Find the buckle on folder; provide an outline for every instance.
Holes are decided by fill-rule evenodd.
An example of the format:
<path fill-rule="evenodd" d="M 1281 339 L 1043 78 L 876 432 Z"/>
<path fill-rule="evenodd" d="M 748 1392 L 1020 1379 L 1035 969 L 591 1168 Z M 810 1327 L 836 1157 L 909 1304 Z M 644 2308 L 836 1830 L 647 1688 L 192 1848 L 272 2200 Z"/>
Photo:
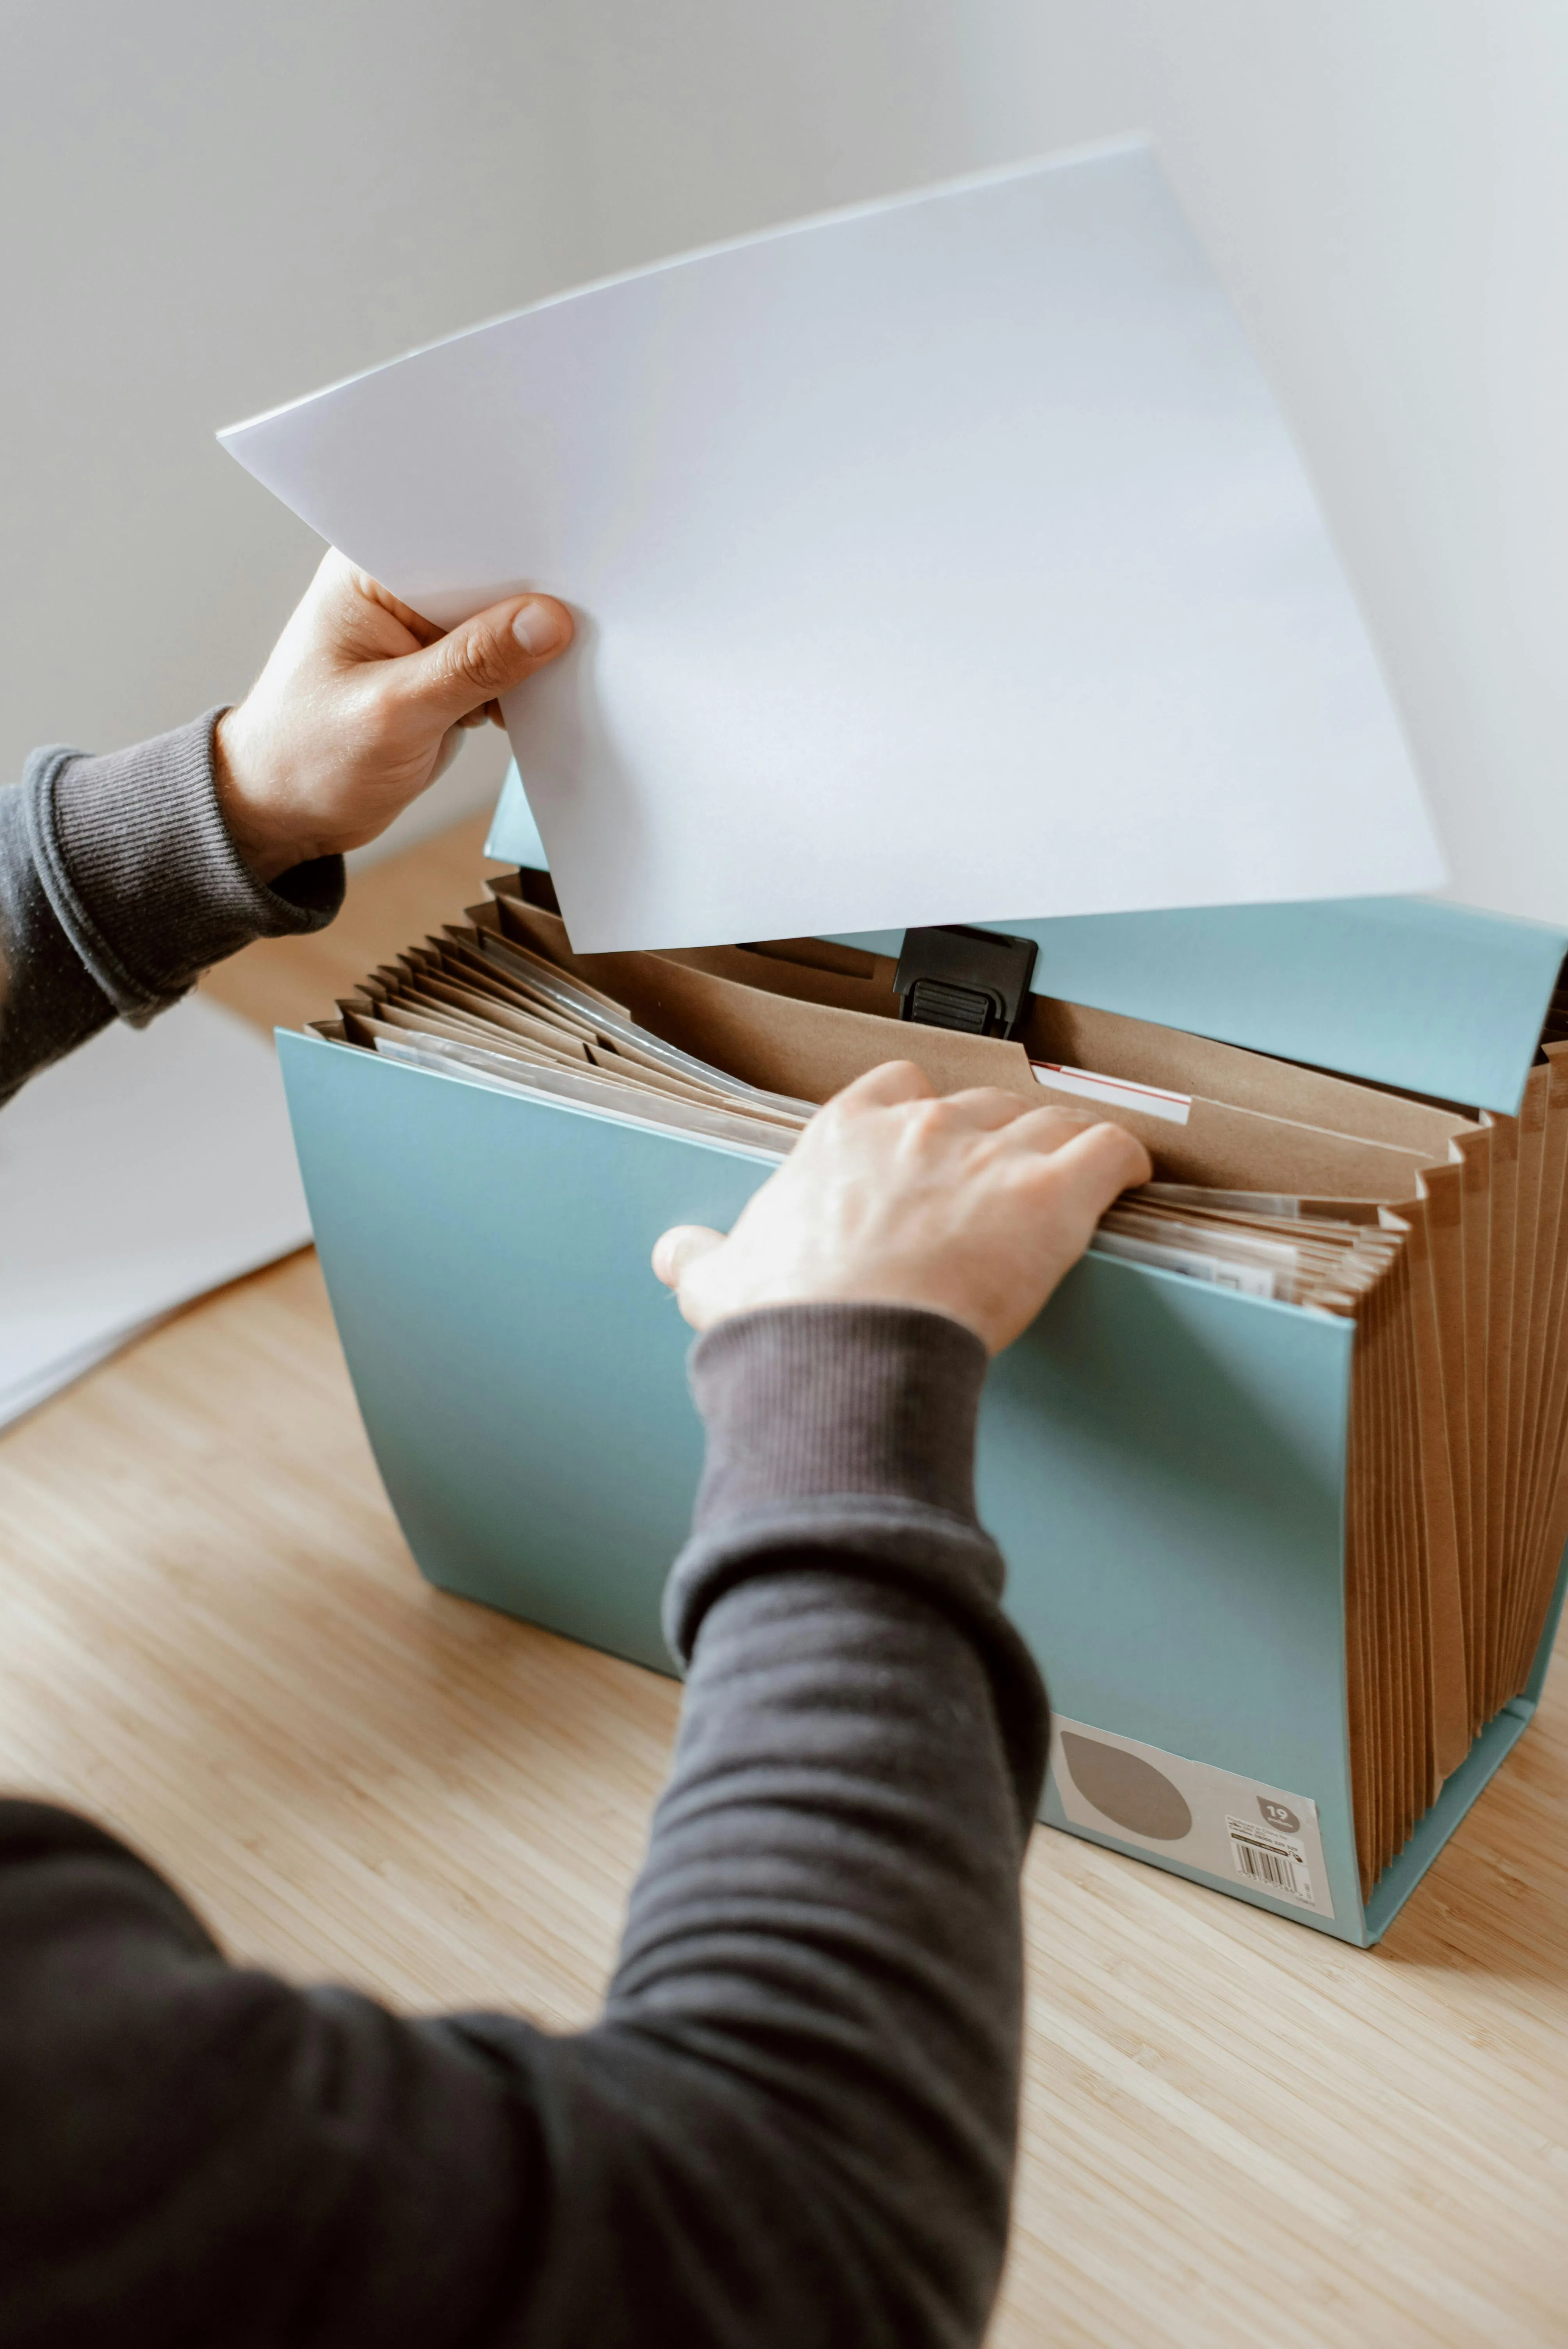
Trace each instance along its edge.
<path fill-rule="evenodd" d="M 1037 948 L 1033 940 L 955 926 L 907 929 L 893 983 L 901 1000 L 901 1018 L 976 1036 L 1011 1036 L 1025 1008 Z"/>

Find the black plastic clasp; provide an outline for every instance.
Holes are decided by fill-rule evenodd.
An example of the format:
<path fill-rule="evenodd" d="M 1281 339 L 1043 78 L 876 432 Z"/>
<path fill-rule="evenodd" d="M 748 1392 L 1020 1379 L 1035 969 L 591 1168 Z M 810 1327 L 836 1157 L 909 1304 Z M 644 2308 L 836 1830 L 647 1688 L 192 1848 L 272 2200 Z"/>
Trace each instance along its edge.
<path fill-rule="evenodd" d="M 894 979 L 903 1019 L 978 1036 L 1009 1037 L 1017 1027 L 1026 1006 L 1037 948 L 1031 939 L 962 926 L 907 929 Z"/>

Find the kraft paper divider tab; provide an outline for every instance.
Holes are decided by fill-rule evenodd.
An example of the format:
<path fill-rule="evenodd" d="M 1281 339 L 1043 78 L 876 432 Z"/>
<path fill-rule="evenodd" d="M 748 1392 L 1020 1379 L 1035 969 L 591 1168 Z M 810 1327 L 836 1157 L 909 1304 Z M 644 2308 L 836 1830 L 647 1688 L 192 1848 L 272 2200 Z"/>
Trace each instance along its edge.
<path fill-rule="evenodd" d="M 1424 1506 L 1418 1485 L 1418 1433 L 1414 1423 L 1407 1371 L 1409 1340 L 1407 1262 L 1402 1253 L 1387 1277 L 1392 1338 L 1387 1371 L 1396 1475 L 1394 1485 L 1400 1655 L 1406 1707 L 1406 1734 L 1401 1833 L 1405 1839 L 1430 1799 L 1431 1719 L 1429 1702 L 1430 1660 L 1424 1592 L 1425 1573 L 1420 1536 L 1424 1528 Z"/>
<path fill-rule="evenodd" d="M 1477 1729 L 1491 1715 L 1487 1701 L 1491 1683 L 1489 1596 L 1486 1584 L 1488 1459 L 1486 1448 L 1488 1376 L 1490 1235 L 1490 1138 L 1484 1132 L 1455 1137 L 1452 1146 L 1460 1164 L 1462 1290 L 1467 1420 L 1469 1430 L 1469 1531 L 1476 1599 L 1474 1665 L 1480 1710 Z"/>
<path fill-rule="evenodd" d="M 1559 1471 L 1568 1433 L 1568 1345 L 1563 1344 L 1561 1324 L 1568 1300 L 1568 1214 L 1564 1213 L 1563 1191 L 1568 1167 L 1568 1045 L 1547 1043 L 1545 1126 L 1541 1153 L 1542 1187 L 1533 1280 L 1542 1330 L 1530 1335 L 1531 1360 L 1541 1362 L 1532 1391 L 1535 1410 L 1524 1463 L 1519 1526 L 1511 1547 L 1509 1602 L 1501 1630 L 1497 1702 L 1505 1703 L 1524 1687 L 1568 1532 L 1568 1508 L 1563 1508 Z"/>
<path fill-rule="evenodd" d="M 1534 1280 L 1542 1238 L 1542 1205 L 1549 1075 L 1546 1065 L 1533 1067 L 1527 1079 L 1518 1117 L 1518 1159 L 1511 1296 L 1512 1330 L 1510 1366 L 1511 1409 L 1517 1413 L 1521 1437 L 1514 1448 L 1501 1547 L 1511 1570 L 1509 1624 L 1505 1626 L 1505 1648 L 1509 1648 L 1513 1599 L 1518 1580 L 1513 1566 L 1520 1557 L 1525 1471 L 1532 1454 L 1540 1392 L 1531 1384 L 1530 1373 L 1540 1301 Z"/>
<path fill-rule="evenodd" d="M 1400 1470 L 1399 1527 L 1403 1554 L 1402 1584 L 1413 1732 L 1410 1764 L 1409 1826 L 1435 1797 L 1441 1781 L 1437 1767 L 1437 1708 L 1435 1615 L 1438 1599 L 1431 1562 L 1431 1536 L 1423 1467 L 1423 1437 L 1415 1369 L 1413 1266 L 1407 1244 L 1388 1274 L 1398 1344 L 1392 1365 L 1398 1457 Z M 1388 1216 L 1384 1227 L 1409 1232 L 1409 1219 Z"/>
<path fill-rule="evenodd" d="M 1509 1454 L 1510 1477 L 1500 1546 L 1505 1575 L 1501 1639 L 1505 1679 L 1511 1678 L 1522 1588 L 1529 1578 L 1529 1557 L 1523 1547 L 1524 1493 L 1540 1401 L 1539 1391 L 1529 1382 L 1540 1301 L 1535 1288 L 1536 1260 L 1542 1239 L 1542 1182 L 1544 1166 L 1549 1070 L 1538 1065 L 1528 1076 L 1518 1119 L 1518 1154 L 1511 1292 L 1512 1318 L 1509 1369 L 1511 1413 L 1518 1429 Z"/>
<path fill-rule="evenodd" d="M 1392 1457 L 1389 1487 L 1394 1540 L 1391 1561 L 1395 1624 L 1394 1662 L 1402 1718 L 1398 1831 L 1403 1843 L 1424 1807 L 1430 1725 L 1427 1698 L 1428 1654 L 1418 1592 L 1422 1577 L 1418 1541 L 1420 1502 L 1413 1472 L 1415 1431 L 1409 1416 L 1405 1382 L 1405 1358 L 1408 1334 L 1406 1264 L 1402 1253 L 1386 1277 L 1389 1341 L 1384 1369 L 1387 1441 Z"/>
<path fill-rule="evenodd" d="M 1409 1264 L 1411 1334 L 1422 1474 L 1431 1614 L 1434 1767 L 1439 1783 L 1460 1765 L 1471 1743 L 1470 1703 L 1466 1658 L 1466 1629 L 1455 1504 L 1451 1430 L 1463 1422 L 1448 1413 L 1433 1266 L 1434 1204 L 1428 1176 L 1416 1206 L 1406 1212 Z"/>
<path fill-rule="evenodd" d="M 1403 1352 L 1406 1330 L 1401 1293 L 1404 1261 L 1402 1254 L 1385 1276 L 1382 1285 L 1387 1326 L 1381 1371 L 1385 1439 L 1388 1458 L 1387 1486 L 1389 1541 L 1388 1569 L 1391 1626 L 1391 1673 L 1398 1715 L 1397 1830 L 1403 1841 L 1416 1816 L 1418 1780 L 1425 1775 L 1428 1723 L 1425 1701 L 1426 1654 L 1416 1609 L 1415 1587 L 1418 1572 L 1411 1507 L 1410 1450 L 1412 1433 L 1407 1420 L 1402 1385 Z"/>
<path fill-rule="evenodd" d="M 1545 1129 L 1542 1154 L 1542 1226 L 1537 1241 L 1535 1320 L 1531 1340 L 1530 1386 L 1535 1401 L 1534 1419 L 1524 1466 L 1519 1538 L 1524 1553 L 1532 1557 L 1550 1505 L 1542 1490 L 1554 1414 L 1564 1273 L 1568 1271 L 1568 1223 L 1563 1216 L 1563 1187 L 1568 1174 L 1568 1050 L 1548 1044 Z"/>
<path fill-rule="evenodd" d="M 1424 1202 L 1431 1325 L 1436 1331 L 1438 1366 L 1441 1382 L 1446 1462 L 1450 1495 L 1467 1691 L 1467 1746 L 1480 1728 L 1480 1696 L 1477 1676 L 1479 1595 L 1472 1539 L 1470 1493 L 1470 1428 L 1463 1304 L 1461 1167 L 1458 1164 L 1429 1170 L 1420 1179 Z"/>
<path fill-rule="evenodd" d="M 1367 1627 L 1372 1637 L 1367 1684 L 1371 1703 L 1371 1747 L 1373 1751 L 1373 1847 L 1367 1854 L 1367 1887 L 1371 1888 L 1392 1838 L 1392 1780 L 1394 1774 L 1394 1739 L 1392 1735 L 1392 1693 L 1387 1683 L 1387 1599 L 1378 1567 L 1387 1534 L 1387 1491 L 1385 1487 L 1385 1455 L 1377 1402 L 1377 1347 L 1383 1335 L 1383 1319 L 1375 1299 L 1356 1319 L 1361 1359 L 1356 1367 L 1367 1391 L 1367 1414 L 1357 1481 L 1367 1485 L 1367 1548 L 1344 1564 L 1367 1588 Z"/>
<path fill-rule="evenodd" d="M 1556 1240 L 1556 1217 L 1545 1189 L 1553 1170 L 1549 1069 L 1532 1071 L 1521 1110 L 1519 1203 L 1516 1212 L 1514 1284 L 1515 1325 L 1510 1370 L 1514 1412 L 1522 1423 L 1511 1464 L 1513 1472 L 1502 1542 L 1506 1578 L 1500 1627 L 1500 1683 L 1505 1699 L 1514 1692 L 1513 1661 L 1524 1593 L 1531 1581 L 1533 1560 L 1530 1525 L 1535 1460 L 1546 1401 L 1543 1375 L 1549 1308 Z"/>
<path fill-rule="evenodd" d="M 1564 1547 L 1568 1543 L 1568 1458 L 1560 1462 L 1552 1506 L 1545 1521 L 1546 1529 L 1537 1555 L 1537 1577 L 1532 1600 L 1532 1619 L 1544 1617 L 1554 1589 Z M 1516 1661 L 1516 1687 L 1522 1689 L 1529 1676 L 1535 1643 L 1531 1642 L 1525 1654 Z"/>
<path fill-rule="evenodd" d="M 1553 1442 L 1561 1438 L 1562 1414 L 1555 1409 L 1555 1398 L 1550 1394 L 1543 1408 L 1543 1422 L 1552 1416 L 1555 1425 L 1543 1425 L 1532 1473 L 1529 1519 L 1524 1542 L 1526 1571 L 1520 1591 L 1520 1614 L 1511 1674 L 1513 1684 L 1522 1689 L 1530 1676 L 1536 1644 L 1530 1632 L 1536 1617 L 1548 1608 L 1563 1550 L 1568 1540 L 1568 1514 L 1560 1463 L 1554 1475 L 1550 1454 Z M 1561 1310 L 1562 1290 L 1554 1286 Z M 1558 1254 L 1564 1254 L 1564 1243 L 1560 1240 Z"/>
<path fill-rule="evenodd" d="M 1550 1226 L 1550 1270 L 1546 1280 L 1538 1382 L 1539 1413 L 1527 1477 L 1522 1554 L 1537 1561 L 1525 1606 L 1534 1607 L 1534 1595 L 1543 1583 L 1548 1593 L 1553 1584 L 1563 1538 L 1553 1535 L 1556 1471 L 1562 1451 L 1564 1402 L 1568 1401 L 1568 1340 L 1562 1327 L 1568 1306 L 1568 1206 L 1563 1195 L 1568 1184 L 1568 1044 L 1548 1043 L 1543 1047 L 1549 1069 L 1546 1143 L 1543 1156 L 1543 1193 Z M 1514 1656 L 1513 1676 L 1522 1682 L 1528 1671 L 1528 1659 Z"/>
<path fill-rule="evenodd" d="M 1397 1502 L 1393 1488 L 1394 1456 L 1387 1428 L 1386 1367 L 1389 1338 L 1387 1303 L 1380 1284 L 1357 1317 L 1366 1332 L 1360 1367 L 1368 1382 L 1371 1433 L 1367 1456 L 1351 1467 L 1368 1480 L 1374 1495 L 1374 1537 L 1365 1559 L 1357 1568 L 1372 1578 L 1377 1646 L 1373 1684 L 1379 1713 L 1379 1839 L 1373 1864 L 1379 1873 L 1384 1855 L 1398 1841 L 1403 1734 L 1402 1690 L 1397 1665 L 1398 1652 L 1390 1559 L 1394 1545 Z"/>
<path fill-rule="evenodd" d="M 1548 1310 L 1550 1324 L 1544 1352 L 1544 1394 L 1531 1472 L 1531 1485 L 1522 1549 L 1523 1580 L 1521 1595 L 1521 1625 L 1510 1665 L 1510 1680 L 1516 1690 L 1528 1679 L 1534 1645 L 1528 1633 L 1532 1619 L 1549 1604 L 1563 1545 L 1568 1539 L 1568 1495 L 1560 1469 L 1568 1433 L 1568 1344 L 1561 1327 L 1568 1304 L 1568 1207 L 1559 1189 Z M 1546 1164 L 1563 1166 L 1563 1182 L 1568 1178 L 1568 1046 L 1550 1042 L 1545 1048 L 1550 1069 Z"/>
<path fill-rule="evenodd" d="M 1352 1464 L 1352 1479 L 1365 1484 L 1369 1498 L 1366 1547 L 1347 1559 L 1347 1571 L 1367 1586 L 1365 1619 L 1372 1630 L 1370 1687 L 1376 1764 L 1374 1798 L 1375 1844 L 1366 1859 L 1369 1886 L 1403 1837 L 1404 1789 L 1408 1773 L 1408 1699 L 1401 1651 L 1397 1559 L 1398 1548 L 1398 1459 L 1391 1431 L 1387 1371 L 1393 1334 L 1387 1284 L 1380 1281 L 1357 1307 L 1355 1375 L 1366 1387 L 1366 1444 Z"/>
<path fill-rule="evenodd" d="M 1563 1210 L 1563 1192 L 1568 1184 L 1568 1052 L 1560 1043 L 1544 1046 L 1547 1067 L 1545 1122 L 1542 1159 L 1542 1218 L 1533 1285 L 1537 1292 L 1535 1326 L 1532 1332 L 1530 1385 L 1537 1407 L 1524 1479 L 1521 1538 L 1528 1552 L 1537 1538 L 1542 1456 L 1549 1444 L 1553 1378 L 1560 1331 L 1563 1283 L 1568 1273 L 1568 1218 Z"/>
<path fill-rule="evenodd" d="M 1347 1743 L 1350 1758 L 1351 1797 L 1361 1895 L 1365 1901 L 1374 1883 L 1373 1854 L 1381 1847 L 1381 1748 L 1375 1699 L 1374 1642 L 1368 1578 L 1358 1570 L 1359 1561 L 1367 1556 L 1372 1540 L 1373 1493 L 1367 1477 L 1349 1477 L 1346 1496 L 1346 1566 L 1344 1589 L 1346 1649 Z M 1364 1459 L 1370 1451 L 1370 1396 L 1367 1379 L 1352 1376 L 1348 1455 Z M 1359 1327 L 1355 1340 L 1358 1350 L 1365 1340 Z"/>
<path fill-rule="evenodd" d="M 1509 1562 L 1502 1545 L 1511 1478 L 1509 1458 L 1511 1378 L 1512 1347 L 1512 1275 L 1518 1187 L 1519 1131 L 1517 1119 L 1489 1115 L 1490 1206 L 1488 1277 L 1489 1321 L 1488 1340 L 1486 1568 L 1489 1595 L 1488 1640 L 1493 1675 L 1489 1696 L 1491 1712 L 1501 1703 L 1506 1661 L 1503 1641 L 1504 1602 L 1509 1580 Z"/>

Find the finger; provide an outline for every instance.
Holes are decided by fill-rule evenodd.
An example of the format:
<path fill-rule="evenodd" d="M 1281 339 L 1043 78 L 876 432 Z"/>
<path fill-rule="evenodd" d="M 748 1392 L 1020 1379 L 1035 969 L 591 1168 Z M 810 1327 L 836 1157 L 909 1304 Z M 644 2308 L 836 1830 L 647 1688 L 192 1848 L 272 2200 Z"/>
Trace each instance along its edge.
<path fill-rule="evenodd" d="M 1050 1154 L 1049 1170 L 1056 1198 L 1071 1214 L 1080 1216 L 1092 1226 L 1123 1191 L 1151 1179 L 1152 1164 L 1143 1145 L 1123 1128 L 1109 1123 L 1099 1123 L 1075 1136 Z"/>
<path fill-rule="evenodd" d="M 655 1244 L 652 1257 L 653 1268 L 657 1278 L 668 1288 L 677 1290 L 686 1272 L 723 1243 L 723 1234 L 707 1227 L 680 1226 L 666 1230 Z"/>
<path fill-rule="evenodd" d="M 966 1089 L 943 1098 L 940 1107 L 945 1120 L 954 1125 L 975 1131 L 998 1130 L 1037 1112 L 1027 1101 L 994 1087 Z"/>
<path fill-rule="evenodd" d="M 383 663 L 398 659 L 434 642 L 440 634 L 333 548 L 324 557 L 304 596 L 291 619 L 284 639 L 303 640 L 312 652 L 338 667 L 353 668 L 370 662 Z"/>
<path fill-rule="evenodd" d="M 443 730 L 499 698 L 563 650 L 573 638 L 573 624 L 567 606 L 546 595 L 511 598 L 459 625 L 427 648 L 386 664 L 385 685 L 404 703 Z"/>
<path fill-rule="evenodd" d="M 445 632 L 407 605 L 366 572 L 352 564 L 335 549 L 330 551 L 322 566 L 323 574 L 330 572 L 340 593 L 350 594 L 358 602 L 374 605 L 397 620 L 422 647 L 435 644 Z"/>
<path fill-rule="evenodd" d="M 1016 1123 L 1006 1137 L 1009 1145 L 1049 1154 L 1105 1122 L 1091 1114 L 1052 1103 L 1028 1110 Z"/>
<path fill-rule="evenodd" d="M 852 1109 L 885 1105 L 934 1097 L 935 1090 L 923 1071 L 908 1060 L 884 1062 L 860 1076 L 833 1097 L 830 1106 Z"/>

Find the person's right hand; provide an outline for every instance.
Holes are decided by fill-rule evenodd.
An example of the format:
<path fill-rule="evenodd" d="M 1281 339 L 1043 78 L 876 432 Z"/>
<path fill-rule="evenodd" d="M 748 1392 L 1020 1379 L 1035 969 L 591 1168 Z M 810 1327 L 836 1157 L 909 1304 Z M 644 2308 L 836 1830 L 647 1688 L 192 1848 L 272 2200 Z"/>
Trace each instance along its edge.
<path fill-rule="evenodd" d="M 943 1312 L 969 1329 L 995 1354 L 1024 1331 L 1088 1243 L 1098 1220 L 1122 1190 L 1151 1179 L 1144 1147 L 1123 1128 L 1054 1106 L 1037 1107 L 989 1087 L 937 1099 L 923 1073 L 910 1062 L 890 1062 L 862 1076 L 818 1112 L 786 1163 L 750 1200 L 727 1237 L 702 1227 L 678 1226 L 664 1234 L 654 1250 L 654 1270 L 676 1292 L 684 1317 L 698 1330 L 759 1307 L 811 1301 L 888 1302 Z"/>
<path fill-rule="evenodd" d="M 515 595 L 445 632 L 425 619 L 335 551 L 330 551 L 244 701 L 220 717 L 213 740 L 214 774 L 219 804 L 235 849 L 258 879 L 268 884 L 296 864 L 354 849 L 376 838 L 445 769 L 467 730 L 500 716 L 498 698 L 548 664 L 571 644 L 574 626 L 568 607 L 546 595 Z"/>

